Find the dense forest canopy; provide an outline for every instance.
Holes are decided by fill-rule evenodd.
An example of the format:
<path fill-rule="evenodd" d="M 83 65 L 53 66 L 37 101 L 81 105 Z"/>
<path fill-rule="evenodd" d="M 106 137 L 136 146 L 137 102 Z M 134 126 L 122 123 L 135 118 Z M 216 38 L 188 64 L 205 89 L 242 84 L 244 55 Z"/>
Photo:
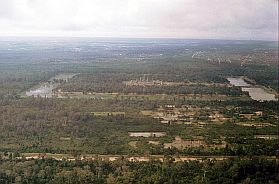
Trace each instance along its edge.
<path fill-rule="evenodd" d="M 232 77 L 243 80 L 252 88 L 259 88 L 278 99 L 278 65 L 278 42 L 250 41 L 188 40 L 164 39 L 160 40 L 142 39 L 114 39 L 110 40 L 94 39 L 83 39 L 63 40 L 7 41 L 0 40 L 0 183 L 156 183 L 278 183 L 278 177 L 275 156 L 278 145 L 277 129 L 278 117 L 278 100 L 264 101 L 253 100 L 248 92 L 243 91 L 241 86 L 232 85 L 227 78 Z M 146 161 L 130 161 L 135 157 Z M 108 161 L 116 157 L 116 161 Z"/>

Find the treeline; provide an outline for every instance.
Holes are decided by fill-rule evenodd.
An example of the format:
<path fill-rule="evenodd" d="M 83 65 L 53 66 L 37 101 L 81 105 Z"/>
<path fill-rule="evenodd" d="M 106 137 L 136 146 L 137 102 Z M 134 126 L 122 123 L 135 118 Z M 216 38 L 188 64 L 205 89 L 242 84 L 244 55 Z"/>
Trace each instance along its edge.
<path fill-rule="evenodd" d="M 135 184 L 148 183 L 153 184 L 158 183 L 179 184 L 186 183 L 221 184 L 225 183 L 229 184 L 240 183 L 274 184 L 279 182 L 278 170 L 276 161 L 255 158 L 230 159 L 222 161 L 214 161 L 205 160 L 202 162 L 195 161 L 183 162 L 173 162 L 172 158 L 166 156 L 163 162 L 158 161 L 142 162 L 131 162 L 121 159 L 113 162 L 97 160 L 91 161 L 56 161 L 51 159 L 33 160 L 0 160 L 0 182 L 5 184 L 14 183 L 30 184 L 34 183 L 47 184 L 59 184 L 63 183 L 74 184 L 94 183 L 98 184 L 135 183 Z"/>
<path fill-rule="evenodd" d="M 73 83 L 69 83 L 65 84 L 61 87 L 62 91 L 69 92 L 75 92 L 92 93 L 96 92 L 97 93 L 120 93 L 127 94 L 131 93 L 142 94 L 169 94 L 167 95 L 176 94 L 180 94 L 209 95 L 220 94 L 224 95 L 233 96 L 239 96 L 243 94 L 239 88 L 230 87 L 230 88 L 226 87 L 212 86 L 194 85 L 190 86 L 186 85 L 174 86 L 150 86 L 146 87 L 138 86 L 127 86 L 123 84 L 107 83 L 101 81 L 97 83 L 90 83 L 92 82 L 84 83 L 78 83 L 80 82 Z"/>

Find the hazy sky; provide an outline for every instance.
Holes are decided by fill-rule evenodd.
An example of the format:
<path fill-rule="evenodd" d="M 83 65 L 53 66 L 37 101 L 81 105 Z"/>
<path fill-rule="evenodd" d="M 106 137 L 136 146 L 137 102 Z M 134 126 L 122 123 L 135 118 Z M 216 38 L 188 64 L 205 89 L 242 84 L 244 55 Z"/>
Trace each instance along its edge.
<path fill-rule="evenodd" d="M 150 37 L 154 38 L 158 37 L 179 38 L 209 38 L 232 39 L 260 39 L 277 40 L 278 36 L 278 0 L 0 0 L 0 35 L 17 36 L 79 36 L 102 37 Z"/>

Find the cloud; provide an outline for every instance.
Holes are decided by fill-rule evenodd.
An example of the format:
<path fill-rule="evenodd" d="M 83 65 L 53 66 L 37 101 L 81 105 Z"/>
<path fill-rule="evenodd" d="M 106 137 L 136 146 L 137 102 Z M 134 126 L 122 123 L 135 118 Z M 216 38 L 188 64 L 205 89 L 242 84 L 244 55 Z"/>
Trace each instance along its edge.
<path fill-rule="evenodd" d="M 0 35 L 24 35 L 49 36 L 53 35 L 78 36 L 99 36 L 122 37 L 172 37 L 195 38 L 211 38 L 234 39 L 269 39 L 276 40 L 278 36 L 278 24 L 277 20 L 278 14 L 278 0 L 210 0 L 121 0 L 27 0 L 0 0 Z"/>

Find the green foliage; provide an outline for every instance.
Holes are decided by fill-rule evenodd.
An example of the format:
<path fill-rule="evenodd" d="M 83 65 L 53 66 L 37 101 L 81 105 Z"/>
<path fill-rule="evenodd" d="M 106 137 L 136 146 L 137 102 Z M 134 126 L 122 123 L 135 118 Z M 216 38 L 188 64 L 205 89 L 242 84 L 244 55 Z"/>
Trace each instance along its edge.
<path fill-rule="evenodd" d="M 113 162 L 99 161 L 57 161 L 48 159 L 25 161 L 6 161 L 0 160 L 0 179 L 1 183 L 54 183 L 52 184 L 69 183 L 75 184 L 84 183 L 94 183 L 98 184 L 105 183 L 169 183 L 216 183 L 244 183 L 249 181 L 251 183 L 278 183 L 278 175 L 276 162 L 264 159 L 253 158 L 251 159 L 231 159 L 223 161 L 213 161 L 205 160 L 201 162 L 194 161 L 174 163 L 171 158 L 166 157 L 164 162 L 157 161 L 143 162 L 128 162 L 124 160 L 118 160 Z"/>

